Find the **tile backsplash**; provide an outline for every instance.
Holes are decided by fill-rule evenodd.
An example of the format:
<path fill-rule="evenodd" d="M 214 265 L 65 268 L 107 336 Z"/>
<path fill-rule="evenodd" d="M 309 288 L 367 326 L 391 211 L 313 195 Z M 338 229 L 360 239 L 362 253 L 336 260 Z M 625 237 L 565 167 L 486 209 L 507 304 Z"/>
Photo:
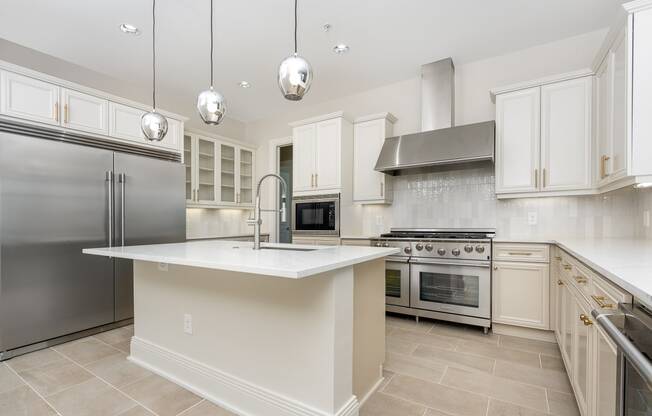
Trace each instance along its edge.
<path fill-rule="evenodd" d="M 497 228 L 497 237 L 510 238 L 601 237 L 639 237 L 652 238 L 652 229 L 645 222 L 652 209 L 652 190 L 627 188 L 599 195 L 564 197 L 526 198 L 497 200 L 494 192 L 495 180 L 493 166 L 484 166 L 476 168 L 399 176 L 394 178 L 394 203 L 389 206 L 365 206 L 362 210 L 363 234 L 374 234 L 387 231 L 391 227 L 478 228 Z"/>

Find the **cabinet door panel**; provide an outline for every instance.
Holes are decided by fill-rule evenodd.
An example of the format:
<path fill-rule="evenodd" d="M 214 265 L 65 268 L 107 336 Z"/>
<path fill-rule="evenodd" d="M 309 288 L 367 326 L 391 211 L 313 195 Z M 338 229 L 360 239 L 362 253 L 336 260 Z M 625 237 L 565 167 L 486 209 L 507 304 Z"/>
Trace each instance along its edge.
<path fill-rule="evenodd" d="M 533 192 L 538 190 L 539 157 L 540 131 L 540 87 L 498 95 L 496 101 L 496 193 L 523 192 Z"/>
<path fill-rule="evenodd" d="M 617 369 L 618 363 L 617 348 L 600 328 L 595 327 L 595 358 L 593 362 L 595 366 L 595 375 L 594 379 L 595 393 L 595 402 L 593 415 L 597 416 L 612 416 L 617 414 L 617 404 L 618 386 Z"/>
<path fill-rule="evenodd" d="M 494 322 L 541 329 L 549 329 L 549 268 L 547 264 L 507 262 L 495 262 L 493 277 L 493 314 L 492 318 Z"/>
<path fill-rule="evenodd" d="M 365 201 L 384 200 L 386 197 L 386 192 L 385 185 L 386 175 L 380 172 L 374 170 L 375 165 L 386 135 L 386 124 L 388 124 L 385 119 L 380 119 L 357 123 L 354 125 L 354 152 L 353 189 L 355 201 Z"/>
<path fill-rule="evenodd" d="M 596 100 L 597 106 L 596 110 L 597 120 L 596 124 L 597 130 L 596 134 L 598 146 L 597 163 L 597 177 L 600 184 L 608 183 L 609 179 L 608 176 L 611 170 L 609 167 L 612 152 L 613 132 L 612 126 L 613 120 L 613 97 L 614 75 L 613 71 L 614 63 L 614 56 L 612 52 L 609 52 L 598 70 L 596 77 L 596 87 L 597 95 Z"/>
<path fill-rule="evenodd" d="M 71 90 L 64 89 L 62 94 L 64 107 L 63 125 L 69 128 L 89 132 L 105 135 L 108 135 L 108 100 L 103 99 L 90 95 Z"/>
<path fill-rule="evenodd" d="M 591 338 L 590 327 L 584 324 L 580 317 L 582 315 L 591 316 L 581 305 L 577 299 L 573 299 L 573 313 L 571 317 L 573 324 L 573 372 L 572 377 L 576 399 L 582 414 L 587 414 L 590 384 L 593 380 L 591 361 L 592 360 L 591 347 Z"/>
<path fill-rule="evenodd" d="M 341 119 L 334 119 L 321 122 L 317 124 L 316 157 L 316 178 L 315 176 L 316 187 L 321 190 L 336 189 L 341 187 L 340 175 Z"/>
<path fill-rule="evenodd" d="M 1 75 L 0 102 L 0 112 L 6 115 L 59 126 L 60 122 L 58 105 L 59 97 L 59 87 L 42 81 L 9 72 L 2 71 Z"/>
<path fill-rule="evenodd" d="M 613 110 L 612 119 L 610 173 L 611 179 L 616 179 L 626 175 L 627 163 L 627 103 L 628 61 L 626 36 L 624 32 L 618 43 L 617 42 L 613 51 Z"/>
<path fill-rule="evenodd" d="M 196 163 L 195 158 L 195 151 L 196 145 L 192 136 L 188 135 L 184 135 L 184 146 L 183 150 L 185 170 L 185 194 L 187 203 L 193 203 L 195 198 L 196 179 L 195 167 Z"/>
<path fill-rule="evenodd" d="M 315 125 L 306 125 L 295 128 L 293 132 L 293 191 L 308 191 L 313 189 L 314 185 L 315 163 L 315 145 L 317 129 Z"/>
<path fill-rule="evenodd" d="M 168 131 L 165 137 L 159 142 L 151 143 L 161 147 L 176 151 L 178 152 L 181 148 L 181 139 L 183 132 L 182 124 L 180 121 L 168 117 Z"/>
<path fill-rule="evenodd" d="M 575 301 L 570 291 L 567 286 L 564 286 L 563 294 L 562 317 L 562 330 L 563 346 L 562 353 L 566 359 L 567 367 L 566 367 L 569 372 L 569 377 L 573 376 L 574 363 L 573 348 L 574 350 L 573 329 L 576 323 L 575 312 Z"/>
<path fill-rule="evenodd" d="M 584 189 L 590 187 L 591 157 L 591 113 L 592 77 L 586 77 L 547 85 L 542 87 L 542 102 L 541 109 L 542 121 L 541 130 L 542 172 L 542 189 L 552 191 Z"/>
<path fill-rule="evenodd" d="M 141 117 L 145 112 L 139 109 L 111 102 L 109 104 L 109 135 L 115 137 L 129 140 L 141 143 L 145 143 L 145 138 L 141 128 Z"/>
<path fill-rule="evenodd" d="M 195 142 L 197 151 L 196 164 L 195 168 L 196 176 L 196 183 L 195 187 L 196 191 L 195 198 L 197 202 L 204 203 L 213 203 L 217 201 L 216 188 L 216 144 L 214 140 L 198 137 Z"/>
<path fill-rule="evenodd" d="M 239 203 L 244 204 L 253 204 L 253 192 L 254 182 L 253 178 L 254 172 L 254 160 L 252 151 L 244 149 L 239 149 L 239 182 L 238 180 Z"/>
<path fill-rule="evenodd" d="M 220 197 L 219 199 L 221 203 L 232 204 L 237 203 L 236 174 L 237 176 L 236 150 L 235 146 L 224 144 L 223 143 L 219 145 L 220 153 L 219 161 L 220 171 L 219 181 L 220 187 Z"/>

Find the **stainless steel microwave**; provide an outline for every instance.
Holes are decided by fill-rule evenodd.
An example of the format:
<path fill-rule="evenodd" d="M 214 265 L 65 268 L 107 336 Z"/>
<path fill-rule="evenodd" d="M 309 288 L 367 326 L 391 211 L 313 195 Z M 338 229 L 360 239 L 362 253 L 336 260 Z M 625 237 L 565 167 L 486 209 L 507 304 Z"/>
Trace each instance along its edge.
<path fill-rule="evenodd" d="M 293 197 L 293 234 L 302 235 L 312 235 L 339 236 L 340 232 L 340 194 L 329 194 L 324 195 Z"/>

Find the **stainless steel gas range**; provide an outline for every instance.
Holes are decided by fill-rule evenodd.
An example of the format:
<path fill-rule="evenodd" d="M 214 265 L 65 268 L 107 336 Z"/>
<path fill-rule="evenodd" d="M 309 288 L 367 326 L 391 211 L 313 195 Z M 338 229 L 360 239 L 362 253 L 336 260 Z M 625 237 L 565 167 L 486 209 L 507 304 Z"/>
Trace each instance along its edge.
<path fill-rule="evenodd" d="M 401 254 L 386 259 L 386 307 L 387 311 L 456 322 L 480 326 L 487 331 L 491 324 L 491 267 L 492 239 L 496 232 L 492 229 L 436 229 L 392 228 L 390 233 L 384 234 L 370 243 L 375 246 L 394 247 L 401 248 Z"/>

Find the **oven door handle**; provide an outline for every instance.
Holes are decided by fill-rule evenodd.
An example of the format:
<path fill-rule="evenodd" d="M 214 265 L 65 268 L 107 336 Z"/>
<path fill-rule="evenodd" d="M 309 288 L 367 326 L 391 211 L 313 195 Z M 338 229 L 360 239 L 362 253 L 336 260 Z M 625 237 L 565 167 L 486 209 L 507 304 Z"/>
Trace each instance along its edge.
<path fill-rule="evenodd" d="M 591 314 L 613 342 L 617 345 L 618 348 L 628 360 L 647 384 L 652 389 L 652 363 L 645 356 L 618 328 L 608 317 L 614 314 L 604 313 L 594 309 Z"/>
<path fill-rule="evenodd" d="M 420 264 L 429 265 L 439 265 L 462 266 L 470 266 L 486 268 L 490 268 L 490 261 L 462 261 L 464 260 L 453 261 L 442 259 L 411 258 L 409 261 L 410 264 L 414 264 L 416 265 Z"/>
<path fill-rule="evenodd" d="M 387 256 L 386 258 L 386 262 L 405 263 L 407 264 L 409 260 L 409 258 L 399 257 L 391 256 Z"/>

